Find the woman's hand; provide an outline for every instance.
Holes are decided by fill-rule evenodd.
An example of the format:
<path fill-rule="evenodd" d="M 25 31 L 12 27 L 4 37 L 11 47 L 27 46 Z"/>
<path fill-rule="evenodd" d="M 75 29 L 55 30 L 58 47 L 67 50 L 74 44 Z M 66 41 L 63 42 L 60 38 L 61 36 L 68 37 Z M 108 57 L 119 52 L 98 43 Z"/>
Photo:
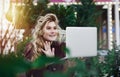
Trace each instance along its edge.
<path fill-rule="evenodd" d="M 44 49 L 42 49 L 42 53 L 43 51 L 44 53 L 47 57 L 54 57 L 55 55 L 54 51 L 56 50 L 53 48 L 51 50 L 51 46 L 50 42 L 47 42 L 47 40 L 44 44 Z"/>

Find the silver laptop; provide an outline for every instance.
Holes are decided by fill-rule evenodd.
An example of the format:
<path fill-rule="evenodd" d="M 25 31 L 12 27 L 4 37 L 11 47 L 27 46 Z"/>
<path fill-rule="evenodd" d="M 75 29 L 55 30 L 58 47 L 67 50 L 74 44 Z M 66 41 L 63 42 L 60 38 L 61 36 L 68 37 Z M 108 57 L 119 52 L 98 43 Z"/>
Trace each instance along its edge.
<path fill-rule="evenodd" d="M 90 57 L 98 55 L 97 54 L 97 28 L 95 27 L 67 27 L 66 30 L 66 46 L 70 51 L 70 55 L 65 56 L 68 58 L 69 57 Z"/>

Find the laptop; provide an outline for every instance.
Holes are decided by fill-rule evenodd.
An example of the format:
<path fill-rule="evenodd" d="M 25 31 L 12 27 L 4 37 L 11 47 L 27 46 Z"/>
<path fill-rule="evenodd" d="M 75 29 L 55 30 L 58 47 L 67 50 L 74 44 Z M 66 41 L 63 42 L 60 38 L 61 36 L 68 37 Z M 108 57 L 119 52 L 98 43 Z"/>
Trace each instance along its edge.
<path fill-rule="evenodd" d="M 70 51 L 70 55 L 66 54 L 66 58 L 81 57 L 90 57 L 98 55 L 97 54 L 97 28 L 95 27 L 66 27 L 66 46 Z"/>

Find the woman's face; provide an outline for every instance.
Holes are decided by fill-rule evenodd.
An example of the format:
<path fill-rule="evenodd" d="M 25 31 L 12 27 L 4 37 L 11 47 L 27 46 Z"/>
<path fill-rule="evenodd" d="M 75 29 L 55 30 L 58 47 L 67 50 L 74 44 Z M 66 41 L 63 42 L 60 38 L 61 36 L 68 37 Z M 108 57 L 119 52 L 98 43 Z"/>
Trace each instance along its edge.
<path fill-rule="evenodd" d="M 43 28 L 43 38 L 48 41 L 55 41 L 57 39 L 58 35 L 58 29 L 56 24 L 54 23 L 56 22 L 47 22 Z"/>

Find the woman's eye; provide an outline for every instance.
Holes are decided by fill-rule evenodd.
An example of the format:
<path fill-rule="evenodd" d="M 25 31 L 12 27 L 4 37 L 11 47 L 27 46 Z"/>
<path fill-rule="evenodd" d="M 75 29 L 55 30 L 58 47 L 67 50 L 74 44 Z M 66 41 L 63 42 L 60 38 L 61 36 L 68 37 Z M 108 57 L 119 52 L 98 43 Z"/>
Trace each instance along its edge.
<path fill-rule="evenodd" d="M 54 27 L 55 31 L 57 28 L 58 27 Z"/>
<path fill-rule="evenodd" d="M 47 27 L 48 30 L 52 28 L 48 27 Z"/>

